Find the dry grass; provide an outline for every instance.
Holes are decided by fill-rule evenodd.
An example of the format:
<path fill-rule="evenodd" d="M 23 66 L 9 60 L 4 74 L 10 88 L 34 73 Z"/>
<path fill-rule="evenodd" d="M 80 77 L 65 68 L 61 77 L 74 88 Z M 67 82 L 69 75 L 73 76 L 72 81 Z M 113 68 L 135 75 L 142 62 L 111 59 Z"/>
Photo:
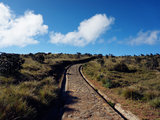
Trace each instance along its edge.
<path fill-rule="evenodd" d="M 58 93 L 58 83 L 56 83 L 52 76 L 47 77 L 48 72 L 51 70 L 50 66 L 46 64 L 41 64 L 36 61 L 32 60 L 29 56 L 29 58 L 23 58 L 25 59 L 25 63 L 23 64 L 23 68 L 20 72 L 18 78 L 17 76 L 11 77 L 0 76 L 0 82 L 2 83 L 0 86 L 1 91 L 0 92 L 0 119 L 2 120 L 27 119 L 35 119 L 37 116 L 39 111 L 42 111 L 43 108 L 47 106 L 55 99 L 57 99 Z M 19 82 L 14 82 L 17 81 Z"/>
<path fill-rule="evenodd" d="M 96 81 L 101 84 L 101 85 L 107 89 L 112 91 L 112 94 L 118 95 L 126 99 L 126 103 L 128 101 L 133 101 L 133 100 L 138 103 L 142 103 L 142 105 L 149 105 L 148 111 L 151 110 L 153 114 L 155 114 L 155 118 L 160 117 L 157 112 L 160 112 L 160 73 L 158 70 L 154 69 L 149 69 L 147 65 L 146 67 L 147 60 L 146 56 L 141 56 L 141 60 L 139 64 L 135 59 L 135 57 L 109 57 L 107 60 L 104 56 L 103 58 L 104 64 L 100 64 L 99 60 L 92 61 L 84 65 L 83 68 L 84 73 L 91 79 Z M 120 64 L 123 63 L 128 67 L 128 71 L 119 71 L 122 69 L 115 69 L 115 66 L 117 66 L 117 64 Z M 160 66 L 160 60 L 158 57 L 159 63 Z M 153 111 L 155 108 L 155 113 Z M 149 118 L 147 119 L 151 119 L 153 118 Z M 138 107 L 141 108 L 141 106 Z"/>
<path fill-rule="evenodd" d="M 56 104 L 57 100 L 58 100 L 59 88 L 58 89 L 59 84 L 59 80 L 57 81 L 55 77 L 59 76 L 63 73 L 64 67 L 59 68 L 59 66 L 56 67 L 56 69 L 53 69 L 55 64 L 59 63 L 59 65 L 61 61 L 66 60 L 71 61 L 77 59 L 77 55 L 61 54 L 44 54 L 45 60 L 42 64 L 37 61 L 32 59 L 32 56 L 26 55 L 21 55 L 21 56 L 25 61 L 25 63 L 21 66 L 24 68 L 14 75 L 10 76 L 0 76 L 0 120 L 22 120 L 37 119 L 37 116 L 41 114 L 50 104 Z M 83 56 L 79 59 L 85 58 L 88 56 Z"/>

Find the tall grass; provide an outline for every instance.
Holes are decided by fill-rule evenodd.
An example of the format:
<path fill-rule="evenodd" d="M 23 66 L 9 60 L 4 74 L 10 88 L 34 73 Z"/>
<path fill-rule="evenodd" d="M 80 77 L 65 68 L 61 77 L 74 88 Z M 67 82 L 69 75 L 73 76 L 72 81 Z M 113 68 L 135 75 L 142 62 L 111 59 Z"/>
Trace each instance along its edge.
<path fill-rule="evenodd" d="M 86 75 L 92 79 L 102 83 L 102 85 L 108 89 L 115 89 L 119 95 L 123 96 L 124 98 L 142 102 L 147 103 L 148 103 L 153 107 L 159 109 L 160 87 L 160 80 L 159 82 L 160 76 L 160 72 L 156 69 L 158 69 L 158 65 L 159 64 L 160 66 L 160 61 L 160 57 L 159 57 L 155 55 L 155 58 L 144 56 L 133 57 L 131 56 L 121 57 L 123 56 L 117 57 L 115 57 L 107 56 L 107 58 L 103 57 L 104 62 L 102 66 L 99 59 L 95 60 L 88 63 L 83 66 L 83 70 Z M 156 59 L 156 61 L 154 64 L 154 59 Z M 148 60 L 152 60 L 151 62 Z M 159 63 L 157 64 L 157 60 Z"/>
<path fill-rule="evenodd" d="M 20 55 L 20 57 L 25 61 L 23 65 L 21 70 L 17 72 L 13 75 L 4 76 L 0 74 L 0 120 L 32 120 L 40 118 L 38 117 L 42 115 L 43 115 L 43 111 L 47 109 L 50 105 L 54 105 L 59 104 L 59 87 L 58 89 L 60 79 L 66 66 L 67 65 L 72 63 L 70 61 L 88 58 L 88 55 L 80 55 L 74 54 L 76 55 L 64 54 L 55 54 L 47 53 L 49 54 L 41 53 L 36 53 L 38 54 Z M 66 65 L 64 61 L 65 60 L 69 61 Z"/>

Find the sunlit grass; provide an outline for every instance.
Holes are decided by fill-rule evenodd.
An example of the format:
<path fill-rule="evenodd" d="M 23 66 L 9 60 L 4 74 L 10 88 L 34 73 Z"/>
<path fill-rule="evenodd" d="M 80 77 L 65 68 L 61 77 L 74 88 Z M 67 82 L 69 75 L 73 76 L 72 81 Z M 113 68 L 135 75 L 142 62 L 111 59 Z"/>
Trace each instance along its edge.
<path fill-rule="evenodd" d="M 102 85 L 108 89 L 113 89 L 118 94 L 123 97 L 127 99 L 144 102 L 145 105 L 145 103 L 149 103 L 152 107 L 156 108 L 160 108 L 159 106 L 160 90 L 160 73 L 156 70 L 152 70 L 148 69 L 145 65 L 147 62 L 145 56 L 142 60 L 140 64 L 136 62 L 134 57 L 113 57 L 115 58 L 110 57 L 107 59 L 103 56 L 104 64 L 102 65 L 97 61 L 99 60 L 92 61 L 84 65 L 83 68 L 84 73 L 91 79 L 102 83 Z M 121 72 L 117 70 L 114 69 L 116 65 L 121 63 L 125 63 L 129 69 L 128 72 L 123 71 Z"/>
<path fill-rule="evenodd" d="M 80 57 L 82 58 L 77 58 L 77 55 L 61 54 L 43 54 L 43 55 L 45 59 L 42 63 L 32 58 L 35 56 L 33 54 L 31 55 L 21 55 L 21 58 L 25 60 L 24 64 L 22 65 L 22 69 L 15 74 L 13 75 L 4 76 L 0 75 L 0 120 L 29 120 L 38 119 L 37 116 L 42 114 L 41 113 L 48 107 L 52 104 L 52 105 L 57 104 L 59 95 L 59 80 L 57 80 L 56 76 L 61 76 L 66 66 L 62 66 L 64 65 L 62 61 L 66 60 L 69 61 L 77 60 L 87 58 L 89 57 L 85 56 Z M 57 64 L 57 62 L 59 66 L 56 66 L 56 69 L 54 69 L 54 65 Z"/>

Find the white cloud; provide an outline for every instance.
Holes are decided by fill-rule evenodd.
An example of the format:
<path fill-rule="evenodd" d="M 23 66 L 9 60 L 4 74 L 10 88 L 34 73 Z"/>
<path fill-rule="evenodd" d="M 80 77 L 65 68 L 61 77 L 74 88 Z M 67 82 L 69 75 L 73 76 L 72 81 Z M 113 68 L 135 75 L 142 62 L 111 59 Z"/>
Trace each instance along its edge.
<path fill-rule="evenodd" d="M 108 40 L 107 39 L 107 43 L 112 43 L 116 41 L 117 39 L 117 37 L 115 36 L 113 37 Z"/>
<path fill-rule="evenodd" d="M 131 45 L 137 45 L 146 44 L 151 45 L 156 44 L 159 40 L 160 42 L 160 31 L 156 30 L 154 30 L 152 31 L 143 32 L 143 31 L 138 32 L 137 36 L 134 38 L 135 37 L 131 37 L 128 39 L 126 40 L 130 40 L 127 42 Z"/>
<path fill-rule="evenodd" d="M 38 15 L 35 14 L 31 11 L 26 11 L 24 15 L 19 17 L 15 17 L 17 16 L 12 12 L 8 6 L 3 4 L 4 3 L 0 3 L 0 48 L 2 48 L 12 46 L 18 46 L 23 47 L 30 44 L 36 44 L 39 42 L 33 38 L 37 36 L 37 35 L 41 35 L 47 33 L 48 31 L 48 27 L 47 25 L 43 25 L 43 20 L 42 15 L 38 14 Z"/>
<path fill-rule="evenodd" d="M 114 18 L 112 17 L 108 17 L 104 14 L 96 14 L 96 15 L 87 20 L 82 21 L 79 26 L 78 28 L 79 29 L 72 32 L 70 32 L 66 34 L 59 33 L 55 32 L 51 32 L 50 35 L 50 42 L 54 44 L 68 44 L 76 46 L 84 46 L 90 43 L 94 43 L 97 38 L 103 33 L 110 28 L 110 25 L 114 23 Z"/>
<path fill-rule="evenodd" d="M 97 43 L 101 44 L 105 42 L 104 39 L 101 39 L 97 41 L 99 42 Z"/>

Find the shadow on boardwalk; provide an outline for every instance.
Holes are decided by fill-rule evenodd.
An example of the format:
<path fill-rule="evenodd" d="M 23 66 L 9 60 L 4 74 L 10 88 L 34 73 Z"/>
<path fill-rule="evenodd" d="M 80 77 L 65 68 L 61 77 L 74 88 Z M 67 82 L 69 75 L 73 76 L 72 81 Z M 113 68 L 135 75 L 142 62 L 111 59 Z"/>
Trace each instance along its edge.
<path fill-rule="evenodd" d="M 65 91 L 66 79 L 66 74 L 68 75 L 72 75 L 68 73 L 67 74 L 65 70 L 64 76 L 61 87 L 60 91 L 59 98 L 55 103 L 52 104 L 54 104 L 53 107 L 51 106 L 50 110 L 46 111 L 46 115 L 42 118 L 40 119 L 43 120 L 62 120 L 63 114 L 66 112 L 70 112 L 75 110 L 67 107 L 67 106 L 71 104 L 73 104 L 77 102 L 78 102 L 78 98 L 70 95 L 71 91 Z"/>
<path fill-rule="evenodd" d="M 61 115 L 59 120 L 61 120 L 64 113 L 67 112 L 71 112 L 75 110 L 70 108 L 69 109 L 68 105 L 73 104 L 77 102 L 78 102 L 78 98 L 70 95 L 71 92 L 69 91 L 67 91 L 66 94 L 64 101 L 63 110 L 62 109 Z"/>
<path fill-rule="evenodd" d="M 61 120 L 63 115 L 65 112 L 70 112 L 75 110 L 67 107 L 68 105 L 76 103 L 78 100 L 78 98 L 76 97 L 74 97 L 70 95 L 70 91 L 68 91 L 64 93 L 63 96 L 61 96 L 59 100 L 54 107 L 50 109 L 47 113 L 47 115 L 43 118 L 41 119 L 44 120 Z"/>

